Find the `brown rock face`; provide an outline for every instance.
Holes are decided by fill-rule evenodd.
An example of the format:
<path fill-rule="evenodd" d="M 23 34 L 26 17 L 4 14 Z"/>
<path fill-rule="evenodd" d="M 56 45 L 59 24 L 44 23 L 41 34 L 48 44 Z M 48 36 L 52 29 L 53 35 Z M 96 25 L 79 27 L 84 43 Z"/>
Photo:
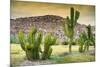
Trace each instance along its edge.
<path fill-rule="evenodd" d="M 10 33 L 14 35 L 17 34 L 20 29 L 24 29 L 23 30 L 26 35 L 29 31 L 29 29 L 31 26 L 35 26 L 38 30 L 38 31 L 42 31 L 44 34 L 48 32 L 51 32 L 61 40 L 63 40 L 61 41 L 65 40 L 65 36 L 63 30 L 62 31 L 63 26 L 62 28 L 62 23 L 64 19 L 63 17 L 52 15 L 45 15 L 43 16 L 28 17 L 22 18 L 11 19 L 10 26 Z M 85 30 L 86 25 L 82 25 L 77 23 L 76 27 L 75 28 L 75 32 L 76 30 L 75 35 L 79 36 L 78 35 L 79 33 Z"/>

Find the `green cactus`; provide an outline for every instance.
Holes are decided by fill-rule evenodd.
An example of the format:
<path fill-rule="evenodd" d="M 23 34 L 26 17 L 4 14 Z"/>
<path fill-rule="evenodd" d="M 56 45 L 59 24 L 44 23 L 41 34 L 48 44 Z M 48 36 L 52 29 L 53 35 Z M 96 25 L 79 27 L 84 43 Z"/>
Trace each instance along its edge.
<path fill-rule="evenodd" d="M 90 44 L 94 43 L 93 42 L 92 38 L 93 39 L 92 29 L 91 31 L 91 25 L 89 25 L 86 27 L 87 31 L 87 41 L 86 39 L 85 44 L 84 51 L 88 51 L 89 49 Z"/>
<path fill-rule="evenodd" d="M 25 36 L 23 32 L 22 31 L 21 29 L 18 34 L 19 42 L 21 44 L 21 48 L 25 51 Z"/>
<path fill-rule="evenodd" d="M 78 40 L 79 48 L 79 52 L 84 52 L 89 50 L 89 46 L 95 42 L 94 40 L 93 42 L 94 38 L 94 37 L 91 30 L 91 26 L 89 25 L 86 27 L 87 31 L 88 32 L 82 32 L 79 37 Z"/>
<path fill-rule="evenodd" d="M 55 44 L 56 43 L 56 39 L 58 39 L 50 34 L 47 34 L 44 40 L 44 51 L 42 51 L 40 45 L 42 41 L 42 33 L 41 32 L 37 32 L 36 28 L 32 27 L 31 27 L 29 32 L 27 36 L 25 37 L 24 33 L 21 31 L 19 31 L 18 35 L 19 41 L 21 45 L 21 48 L 25 51 L 27 59 L 30 60 L 34 60 L 41 59 L 46 60 L 44 59 L 49 59 L 51 55 L 52 51 L 52 50 L 51 46 Z M 41 52 L 41 56 L 40 54 Z"/>
<path fill-rule="evenodd" d="M 52 36 L 49 32 L 49 34 L 47 34 L 44 40 L 44 50 L 42 55 L 42 59 L 45 60 L 45 59 L 49 59 L 52 52 L 52 50 L 51 46 L 55 44 L 56 42 L 56 37 Z"/>
<path fill-rule="evenodd" d="M 31 27 L 28 35 L 27 36 L 26 38 L 24 34 L 22 31 L 19 31 L 18 35 L 19 41 L 23 50 L 26 52 L 27 59 L 29 60 L 40 59 L 40 55 L 39 54 L 41 47 L 40 46 L 42 39 L 42 33 L 41 32 L 37 32 L 36 28 L 32 27 Z"/>
<path fill-rule="evenodd" d="M 87 36 L 85 32 L 82 32 L 79 36 L 78 40 L 77 41 L 77 42 L 79 46 L 79 52 L 84 52 L 85 42 L 87 40 Z"/>
<path fill-rule="evenodd" d="M 68 15 L 64 22 L 63 26 L 63 30 L 64 30 L 66 36 L 70 39 L 69 48 L 69 52 L 71 52 L 71 45 L 73 44 L 71 44 L 73 41 L 74 33 L 74 29 L 76 25 L 78 18 L 79 20 L 80 12 L 79 11 L 75 11 L 73 7 L 72 7 L 70 11 L 70 18 Z"/>
<path fill-rule="evenodd" d="M 48 60 L 50 58 L 52 51 L 52 49 L 51 46 L 48 52 Z"/>

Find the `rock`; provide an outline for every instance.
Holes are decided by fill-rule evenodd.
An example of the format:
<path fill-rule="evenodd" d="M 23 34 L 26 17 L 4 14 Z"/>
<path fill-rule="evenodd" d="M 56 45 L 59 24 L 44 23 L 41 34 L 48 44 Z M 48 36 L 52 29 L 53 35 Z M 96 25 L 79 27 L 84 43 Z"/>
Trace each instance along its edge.
<path fill-rule="evenodd" d="M 35 26 L 36 27 L 38 31 L 42 31 L 44 34 L 44 35 L 49 32 L 53 33 L 54 35 L 58 37 L 61 41 L 61 42 L 64 41 L 66 37 L 65 36 L 63 30 L 62 21 L 63 23 L 64 18 L 59 16 L 53 15 L 45 15 L 43 16 L 39 16 L 31 17 L 27 17 L 21 18 L 11 19 L 10 28 L 10 33 L 16 35 L 20 29 L 24 29 L 23 30 L 26 35 L 29 31 L 29 29 L 31 26 Z M 76 33 L 74 34 L 76 37 L 79 36 L 79 33 L 85 30 L 86 25 L 82 25 L 78 23 L 77 22 L 75 29 Z"/>

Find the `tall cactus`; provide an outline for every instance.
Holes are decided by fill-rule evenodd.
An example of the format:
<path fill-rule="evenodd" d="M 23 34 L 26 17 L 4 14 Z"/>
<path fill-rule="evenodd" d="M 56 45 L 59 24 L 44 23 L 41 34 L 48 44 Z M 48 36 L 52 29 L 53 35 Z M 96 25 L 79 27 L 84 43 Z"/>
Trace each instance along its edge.
<path fill-rule="evenodd" d="M 63 27 L 65 28 L 63 28 L 66 36 L 70 39 L 69 48 L 69 52 L 71 52 L 71 47 L 73 39 L 74 33 L 74 29 L 76 25 L 78 18 L 79 20 L 80 12 L 75 10 L 73 9 L 75 8 L 71 7 L 70 12 L 70 18 L 68 15 L 64 22 L 64 23 Z"/>
<path fill-rule="evenodd" d="M 27 36 L 26 38 L 24 34 L 21 30 L 18 34 L 19 40 L 19 41 L 23 50 L 26 52 L 27 59 L 29 60 L 40 59 L 40 55 L 39 54 L 40 50 L 40 46 L 42 39 L 42 33 L 41 32 L 37 32 L 36 28 L 32 27 L 31 27 L 28 35 Z"/>
<path fill-rule="evenodd" d="M 50 58 L 51 52 L 52 54 L 52 48 L 50 47 L 56 43 L 56 37 L 52 36 L 49 32 L 49 34 L 47 34 L 44 40 L 44 50 L 42 56 L 43 61 L 44 60 Z"/>

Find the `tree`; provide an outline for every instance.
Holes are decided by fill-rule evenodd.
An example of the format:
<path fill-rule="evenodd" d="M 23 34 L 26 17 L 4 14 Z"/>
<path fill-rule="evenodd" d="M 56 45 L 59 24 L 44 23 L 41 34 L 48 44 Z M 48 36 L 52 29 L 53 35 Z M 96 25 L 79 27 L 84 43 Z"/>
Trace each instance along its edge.
<path fill-rule="evenodd" d="M 74 33 L 74 29 L 76 25 L 78 18 L 79 20 L 80 12 L 76 10 L 75 11 L 73 7 L 71 7 L 70 12 L 70 18 L 68 15 L 64 22 L 63 26 L 63 30 L 64 30 L 66 36 L 70 39 L 69 46 L 69 52 L 71 52 L 71 46 L 73 41 Z"/>

